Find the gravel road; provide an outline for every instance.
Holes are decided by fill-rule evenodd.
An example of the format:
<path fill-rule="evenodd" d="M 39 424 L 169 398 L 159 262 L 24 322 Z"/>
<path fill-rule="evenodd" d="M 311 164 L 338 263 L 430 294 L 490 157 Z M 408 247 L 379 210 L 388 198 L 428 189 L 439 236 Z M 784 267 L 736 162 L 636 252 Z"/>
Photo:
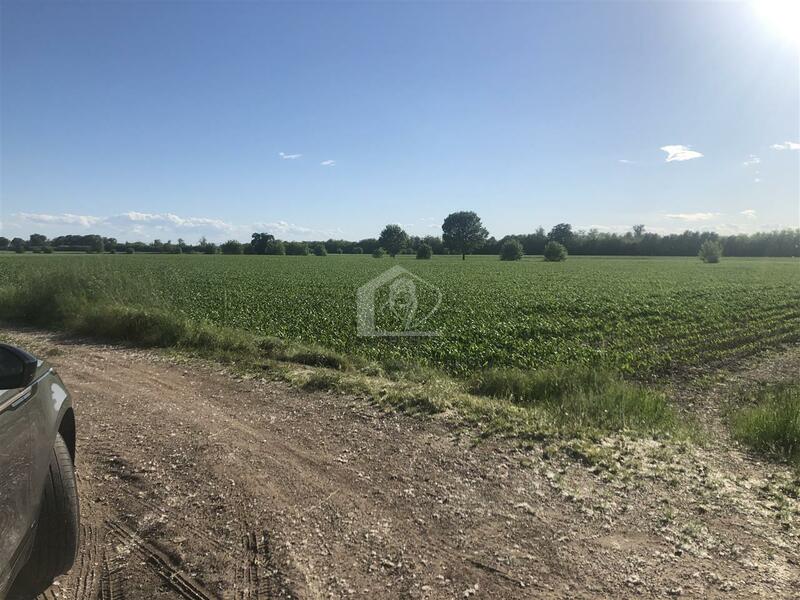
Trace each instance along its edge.
<path fill-rule="evenodd" d="M 787 497 L 777 511 L 775 498 L 759 490 L 767 483 L 792 485 L 790 471 L 754 462 L 742 454 L 692 450 L 676 452 L 656 441 L 605 440 L 613 470 L 536 442 L 526 448 L 500 440 L 481 440 L 447 416 L 424 418 L 387 413 L 363 399 L 337 394 L 300 391 L 276 380 L 239 378 L 208 362 L 170 359 L 155 353 L 98 345 L 32 331 L 0 331 L 0 336 L 47 354 L 73 393 L 78 422 L 78 472 L 83 518 L 82 552 L 74 570 L 44 594 L 48 599 L 226 598 L 420 598 L 791 597 L 799 588 L 797 501 Z"/>

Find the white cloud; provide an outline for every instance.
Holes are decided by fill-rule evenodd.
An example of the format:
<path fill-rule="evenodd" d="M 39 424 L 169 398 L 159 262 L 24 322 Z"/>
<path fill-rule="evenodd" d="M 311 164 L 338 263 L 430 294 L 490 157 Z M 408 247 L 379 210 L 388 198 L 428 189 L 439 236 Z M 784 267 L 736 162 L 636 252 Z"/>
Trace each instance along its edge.
<path fill-rule="evenodd" d="M 756 210 L 752 209 L 745 209 L 740 212 L 740 214 L 750 219 L 752 219 L 756 217 Z"/>
<path fill-rule="evenodd" d="M 674 213 L 665 215 L 667 218 L 677 220 L 689 222 L 695 222 L 706 221 L 714 219 L 720 213 L 702 212 L 697 212 L 695 213 Z"/>
<path fill-rule="evenodd" d="M 302 154 L 287 154 L 283 152 L 279 152 L 279 155 L 282 159 L 287 160 L 294 160 L 298 159 L 302 157 Z"/>
<path fill-rule="evenodd" d="M 760 164 L 761 162 L 760 158 L 757 156 L 752 154 L 742 163 L 744 167 L 748 167 L 754 165 Z"/>
<path fill-rule="evenodd" d="M 770 148 L 777 150 L 800 150 L 800 143 L 796 142 L 786 141 L 781 144 L 773 144 Z"/>
<path fill-rule="evenodd" d="M 624 164 L 632 164 L 634 161 L 626 159 L 619 159 L 618 162 Z"/>
<path fill-rule="evenodd" d="M 221 220 L 201 217 L 181 217 L 172 213 L 143 213 L 133 211 L 110 217 L 103 220 L 110 223 L 117 222 L 149 223 L 158 226 L 168 225 L 177 228 L 198 228 L 202 227 L 220 230 L 230 230 L 235 227 L 231 224 Z"/>
<path fill-rule="evenodd" d="M 757 177 L 755 178 L 754 178 L 753 182 L 756 183 L 760 183 L 762 181 L 761 178 Z"/>
<path fill-rule="evenodd" d="M 60 214 L 24 213 L 18 213 L 18 217 L 23 221 L 31 223 L 46 224 L 56 224 L 75 225 L 86 228 L 96 225 L 103 222 L 105 218 L 86 215 L 77 215 L 68 213 Z"/>
<path fill-rule="evenodd" d="M 679 161 L 684 161 L 702 157 L 705 156 L 701 153 L 690 149 L 690 146 L 680 145 L 669 145 L 659 148 L 667 154 L 666 162 Z"/>
<path fill-rule="evenodd" d="M 325 160 L 320 163 L 323 166 L 335 166 L 336 162 L 335 160 Z"/>

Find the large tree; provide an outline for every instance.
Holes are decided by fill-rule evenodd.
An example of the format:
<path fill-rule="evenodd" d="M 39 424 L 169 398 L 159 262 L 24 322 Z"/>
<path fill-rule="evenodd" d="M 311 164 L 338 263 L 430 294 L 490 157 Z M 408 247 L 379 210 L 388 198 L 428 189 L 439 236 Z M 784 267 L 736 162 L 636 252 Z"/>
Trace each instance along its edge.
<path fill-rule="evenodd" d="M 561 223 L 554 226 L 548 234 L 548 240 L 557 242 L 566 247 L 568 247 L 574 236 L 571 225 L 567 223 Z"/>
<path fill-rule="evenodd" d="M 475 212 L 469 211 L 454 212 L 446 217 L 442 226 L 444 246 L 461 254 L 464 261 L 467 254 L 483 245 L 487 238 L 488 232 L 482 225 L 481 220 Z"/>
<path fill-rule="evenodd" d="M 407 246 L 409 242 L 409 238 L 406 232 L 399 225 L 391 224 L 385 227 L 381 233 L 378 240 L 378 246 L 382 248 L 393 257 L 397 255 L 400 251 Z"/>

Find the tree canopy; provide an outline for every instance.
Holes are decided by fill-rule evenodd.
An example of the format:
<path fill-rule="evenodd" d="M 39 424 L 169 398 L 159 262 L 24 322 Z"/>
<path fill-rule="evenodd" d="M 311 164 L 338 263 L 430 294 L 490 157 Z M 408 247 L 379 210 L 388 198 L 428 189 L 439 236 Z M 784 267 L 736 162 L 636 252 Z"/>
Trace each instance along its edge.
<path fill-rule="evenodd" d="M 484 244 L 488 236 L 488 232 L 483 226 L 480 219 L 476 213 L 471 211 L 454 212 L 447 216 L 442 225 L 444 246 L 461 254 L 464 261 L 466 255 Z"/>

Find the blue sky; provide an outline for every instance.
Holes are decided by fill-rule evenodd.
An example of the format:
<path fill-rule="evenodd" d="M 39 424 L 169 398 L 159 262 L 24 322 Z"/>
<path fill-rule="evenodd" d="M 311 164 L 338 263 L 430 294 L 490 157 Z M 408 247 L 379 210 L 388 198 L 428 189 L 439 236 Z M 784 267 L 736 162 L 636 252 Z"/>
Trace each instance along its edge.
<path fill-rule="evenodd" d="M 476 210 L 493 236 L 524 232 L 566 221 L 577 227 L 624 231 L 636 222 L 660 232 L 711 228 L 725 233 L 800 226 L 800 46 L 744 2 L 438 3 L 85 2 L 68 4 L 2 2 L 2 29 L 0 235 L 99 233 L 125 239 L 248 239 L 252 231 L 270 231 L 285 239 L 374 237 L 386 223 L 402 223 L 411 234 L 438 234 L 443 217 L 454 210 Z"/>

